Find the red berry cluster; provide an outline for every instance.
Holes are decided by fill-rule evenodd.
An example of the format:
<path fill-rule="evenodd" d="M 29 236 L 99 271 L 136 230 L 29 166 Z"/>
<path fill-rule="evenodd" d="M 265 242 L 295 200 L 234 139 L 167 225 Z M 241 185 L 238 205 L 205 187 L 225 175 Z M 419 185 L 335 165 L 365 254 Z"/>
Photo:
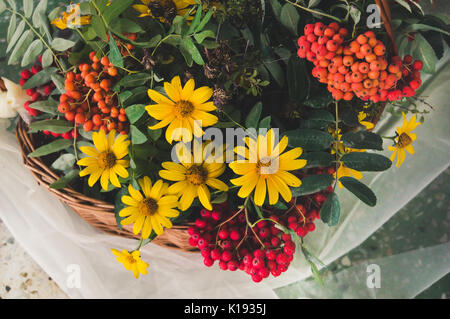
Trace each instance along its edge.
<path fill-rule="evenodd" d="M 118 96 L 111 89 L 116 82 L 118 73 L 117 69 L 110 63 L 109 58 L 105 56 L 100 59 L 97 57 L 95 52 L 91 52 L 89 56 L 92 64 L 81 64 L 78 68 L 80 73 L 69 72 L 66 74 L 65 85 L 66 93 L 60 96 L 60 103 L 58 107 L 58 111 L 65 114 L 65 118 L 70 122 L 74 122 L 78 125 L 83 125 L 84 130 L 88 132 L 92 130 L 96 131 L 101 129 L 107 132 L 114 129 L 123 134 L 127 133 L 129 129 L 129 125 L 125 110 L 119 106 Z"/>
<path fill-rule="evenodd" d="M 43 130 L 43 133 L 46 135 L 50 135 L 54 137 L 61 137 L 65 139 L 72 139 L 76 137 L 78 137 L 78 133 L 74 133 L 76 132 L 73 130 L 70 131 L 65 133 L 61 133 L 61 134 L 48 131 L 49 130 Z"/>
<path fill-rule="evenodd" d="M 30 116 L 35 117 L 42 113 L 38 110 L 37 110 L 30 107 L 30 104 L 42 100 L 46 100 L 50 95 L 56 87 L 53 82 L 49 82 L 35 88 L 26 89 L 26 94 L 32 99 L 24 104 L 24 108 L 26 109 Z M 39 61 L 30 69 L 25 69 L 20 72 L 20 78 L 19 82 L 21 86 L 24 86 L 31 77 L 39 72 L 43 69 Z"/>
<path fill-rule="evenodd" d="M 222 210 L 207 211 L 203 208 L 200 218 L 195 221 L 195 225 L 188 229 L 190 245 L 199 247 L 206 266 L 211 267 L 217 260 L 221 269 L 233 271 L 240 270 L 244 271 L 251 276 L 253 281 L 259 282 L 271 274 L 276 277 L 287 270 L 295 252 L 296 246 L 289 234 L 284 234 L 275 226 L 275 222 L 280 222 L 280 218 L 273 216 L 274 223 L 264 220 L 259 222 L 251 229 L 244 212 L 229 212 Z"/>
<path fill-rule="evenodd" d="M 351 100 L 356 95 L 359 99 L 375 102 L 390 100 L 398 100 L 405 96 L 413 96 L 415 89 L 421 84 L 419 72 L 414 72 L 407 66 L 411 63 L 409 55 L 404 62 L 398 57 L 393 57 L 389 64 L 386 58 L 386 47 L 375 35 L 371 30 L 357 36 L 355 40 L 349 42 L 345 40 L 349 34 L 348 30 L 339 26 L 335 21 L 327 26 L 320 22 L 313 24 L 307 24 L 304 30 L 305 34 L 298 39 L 298 56 L 314 63 L 315 66 L 312 71 L 312 75 L 322 83 L 328 84 L 328 88 L 335 100 Z M 412 71 L 412 81 L 417 81 L 411 85 L 407 78 L 410 74 L 405 71 Z M 416 61 L 417 66 L 422 62 Z"/>

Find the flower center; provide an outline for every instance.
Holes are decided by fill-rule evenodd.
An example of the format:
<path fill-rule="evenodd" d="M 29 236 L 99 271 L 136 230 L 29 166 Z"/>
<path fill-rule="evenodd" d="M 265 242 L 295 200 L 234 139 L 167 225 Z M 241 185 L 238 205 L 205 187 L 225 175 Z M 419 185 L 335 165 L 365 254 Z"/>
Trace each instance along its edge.
<path fill-rule="evenodd" d="M 188 101 L 181 100 L 175 104 L 175 110 L 178 115 L 182 117 L 186 117 L 190 115 L 194 110 L 194 107 L 192 103 Z"/>
<path fill-rule="evenodd" d="M 263 175 L 268 174 L 272 174 L 276 173 L 278 169 L 278 165 L 274 165 L 274 162 L 272 158 L 267 156 L 260 158 L 256 166 L 259 173 Z"/>
<path fill-rule="evenodd" d="M 112 168 L 116 163 L 116 157 L 113 152 L 104 152 L 99 155 L 98 160 L 99 166 L 102 168 Z"/>
<path fill-rule="evenodd" d="M 186 174 L 188 182 L 196 186 L 204 184 L 206 181 L 208 174 L 207 170 L 203 167 L 199 165 L 193 165 L 187 172 Z"/>
<path fill-rule="evenodd" d="M 127 256 L 127 261 L 131 264 L 137 263 L 136 262 L 136 261 L 132 255 L 130 254 L 131 255 Z"/>
<path fill-rule="evenodd" d="M 399 136 L 397 144 L 399 146 L 397 147 L 404 148 L 411 144 L 412 143 L 412 139 L 411 138 L 408 134 L 404 133 L 403 133 Z"/>
<path fill-rule="evenodd" d="M 158 206 L 157 202 L 154 199 L 150 198 L 145 198 L 145 199 L 141 201 L 139 205 L 139 209 L 141 213 L 148 217 L 153 215 L 157 212 Z"/>

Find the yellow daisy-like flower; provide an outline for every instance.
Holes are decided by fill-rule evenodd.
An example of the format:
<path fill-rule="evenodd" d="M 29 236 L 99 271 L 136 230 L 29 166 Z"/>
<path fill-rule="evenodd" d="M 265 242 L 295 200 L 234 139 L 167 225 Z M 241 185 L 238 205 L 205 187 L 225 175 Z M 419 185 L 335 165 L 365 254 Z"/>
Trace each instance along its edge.
<path fill-rule="evenodd" d="M 168 142 L 172 143 L 173 140 L 178 141 L 190 142 L 194 134 L 198 138 L 204 134 L 202 127 L 207 127 L 216 124 L 218 120 L 217 116 L 207 113 L 217 109 L 213 102 L 207 102 L 211 97 L 213 93 L 212 89 L 206 86 L 195 89 L 195 83 L 194 79 L 189 79 L 183 88 L 181 84 L 180 77 L 176 76 L 169 82 L 164 82 L 164 89 L 169 98 L 154 90 L 149 90 L 148 95 L 157 104 L 145 106 L 148 114 L 161 122 L 148 128 L 154 130 L 168 126 L 165 136 Z"/>
<path fill-rule="evenodd" d="M 122 196 L 122 202 L 128 206 L 123 209 L 119 212 L 119 217 L 128 217 L 121 221 L 121 225 L 128 225 L 134 223 L 133 228 L 133 233 L 137 235 L 142 229 L 142 238 L 145 239 L 149 238 L 152 230 L 159 236 L 163 233 L 163 227 L 172 228 L 172 223 L 169 218 L 177 217 L 180 213 L 175 209 L 178 204 L 178 196 L 167 194 L 168 185 L 159 179 L 153 186 L 149 176 L 138 180 L 143 193 L 133 188 L 132 184 L 128 186 L 129 195 Z"/>
<path fill-rule="evenodd" d="M 300 179 L 287 171 L 297 170 L 302 168 L 307 164 L 306 160 L 298 159 L 302 152 L 302 148 L 298 147 L 286 152 L 282 154 L 288 145 L 288 137 L 284 136 L 279 143 L 275 145 L 275 135 L 272 129 L 265 135 L 259 135 L 256 140 L 252 138 L 248 137 L 244 139 L 246 146 L 237 146 L 234 152 L 246 159 L 234 161 L 228 165 L 237 175 L 244 175 L 230 181 L 237 186 L 241 186 L 238 195 L 242 198 L 246 198 L 255 190 L 254 197 L 256 205 L 262 206 L 266 197 L 266 189 L 268 192 L 270 206 L 277 203 L 280 194 L 287 203 L 292 199 L 292 193 L 289 187 L 298 187 L 302 184 Z"/>
<path fill-rule="evenodd" d="M 81 11 L 80 4 L 73 4 L 69 6 L 70 11 L 62 13 L 62 17 L 54 20 L 50 23 L 62 30 L 68 28 L 72 29 L 77 28 L 82 26 L 91 24 L 91 16 L 81 16 Z"/>
<path fill-rule="evenodd" d="M 128 135 L 120 135 L 116 140 L 115 135 L 115 130 L 111 130 L 107 137 L 103 129 L 98 132 L 93 132 L 92 136 L 95 147 L 80 147 L 80 149 L 87 157 L 80 159 L 77 163 L 79 166 L 88 166 L 78 174 L 82 177 L 90 175 L 88 183 L 91 188 L 99 179 L 103 190 L 108 190 L 109 182 L 113 185 L 119 188 L 121 187 L 118 177 L 127 178 L 129 174 L 126 168 L 129 168 L 129 160 L 122 159 L 128 154 L 128 147 L 131 141 L 126 141 Z"/>
<path fill-rule="evenodd" d="M 213 143 L 200 145 L 195 139 L 193 144 L 197 143 L 192 152 L 188 150 L 184 144 L 177 144 L 177 156 L 180 163 L 170 162 L 163 162 L 162 167 L 166 170 L 160 170 L 159 175 L 163 178 L 177 183 L 170 186 L 168 192 L 174 194 L 181 194 L 179 208 L 183 211 L 187 210 L 192 204 L 192 203 L 197 196 L 202 204 L 207 210 L 212 210 L 212 206 L 210 200 L 210 192 L 208 186 L 224 192 L 228 191 L 228 186 L 217 178 L 224 173 L 226 167 L 223 160 L 223 148 L 219 149 L 214 152 L 209 152 L 208 149 Z"/>
<path fill-rule="evenodd" d="M 358 179 L 362 179 L 363 176 L 361 172 L 358 171 L 345 166 L 342 162 L 341 162 L 337 170 L 333 175 L 336 180 L 337 178 L 338 182 L 338 184 L 340 188 L 343 188 L 343 186 L 341 182 L 339 180 L 342 177 L 348 176 L 360 180 Z"/>
<path fill-rule="evenodd" d="M 367 130 L 370 130 L 374 128 L 374 124 L 372 122 L 364 121 L 366 118 L 368 114 L 363 111 L 360 111 L 358 115 L 358 120 L 361 125 L 365 126 Z"/>
<path fill-rule="evenodd" d="M 411 154 L 415 153 L 412 143 L 417 139 L 417 135 L 415 133 L 411 133 L 417 126 L 421 124 L 420 122 L 416 122 L 416 114 L 408 122 L 404 113 L 402 113 L 403 119 L 403 123 L 401 127 L 397 127 L 396 133 L 395 144 L 394 146 L 388 146 L 388 150 L 393 151 L 391 158 L 391 162 L 395 160 L 396 155 L 398 155 L 396 167 L 400 167 L 405 160 L 406 152 L 407 151 Z"/>
<path fill-rule="evenodd" d="M 197 4 L 195 0 L 141 0 L 142 4 L 133 5 L 133 8 L 140 13 L 139 17 L 143 17 L 148 16 L 159 19 L 158 20 L 163 23 L 168 22 L 163 12 L 170 12 L 175 9 L 176 16 L 177 15 L 183 16 L 190 10 L 190 6 Z M 187 20 L 192 20 L 193 18 L 191 15 Z"/>
<path fill-rule="evenodd" d="M 135 278 L 137 279 L 140 273 L 141 274 L 145 275 L 148 274 L 147 268 L 150 266 L 146 262 L 142 261 L 140 257 L 140 251 L 136 250 L 131 253 L 124 249 L 125 250 L 120 251 L 116 249 L 111 249 L 113 253 L 117 258 L 115 259 L 119 262 L 122 263 L 125 269 L 133 272 Z"/>

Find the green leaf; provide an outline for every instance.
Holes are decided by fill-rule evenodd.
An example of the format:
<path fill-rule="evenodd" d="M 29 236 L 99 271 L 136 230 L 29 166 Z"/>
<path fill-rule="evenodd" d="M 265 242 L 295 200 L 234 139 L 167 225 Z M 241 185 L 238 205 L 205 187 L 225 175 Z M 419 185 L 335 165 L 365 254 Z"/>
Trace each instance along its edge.
<path fill-rule="evenodd" d="M 270 122 L 271 124 L 271 116 L 268 116 L 264 118 L 260 121 L 258 128 L 270 129 L 271 125 Z"/>
<path fill-rule="evenodd" d="M 57 111 L 58 103 L 58 102 L 50 98 L 50 99 L 42 101 L 35 102 L 31 104 L 30 105 L 31 108 L 47 113 L 54 115 L 58 114 L 58 109 Z"/>
<path fill-rule="evenodd" d="M 280 17 L 281 22 L 286 28 L 290 30 L 292 34 L 297 35 L 297 28 L 300 17 L 298 13 L 296 8 L 292 5 L 288 3 L 286 3 L 282 8 L 281 10 Z"/>
<path fill-rule="evenodd" d="M 345 147 L 357 149 L 366 149 L 383 150 L 383 145 L 382 147 L 383 142 L 382 138 L 377 134 L 371 132 L 365 131 L 359 131 L 357 132 L 351 132 L 345 133 L 342 137 L 341 141 L 342 141 Z"/>
<path fill-rule="evenodd" d="M 47 68 L 53 64 L 53 58 L 52 51 L 48 49 L 46 50 L 45 50 L 42 56 L 42 66 L 44 69 Z"/>
<path fill-rule="evenodd" d="M 279 1 L 277 0 L 269 0 L 273 11 L 274 15 L 279 22 L 280 20 L 280 19 L 282 7 Z"/>
<path fill-rule="evenodd" d="M 109 33 L 110 40 L 109 45 L 110 46 L 109 59 L 112 64 L 118 67 L 124 67 L 124 63 L 123 58 L 112 35 L 113 34 Z M 117 2 L 122 2 L 120 1 L 114 1 Z"/>
<path fill-rule="evenodd" d="M 118 1 L 112 1 L 110 5 L 106 7 L 104 11 L 103 16 L 105 20 L 108 24 L 111 22 L 132 5 L 134 1 L 132 0 L 122 0 Z"/>
<path fill-rule="evenodd" d="M 15 63 L 18 62 L 33 41 L 33 36 L 34 36 L 31 30 L 26 30 L 21 37 L 17 43 L 9 58 L 8 63 L 10 65 Z"/>
<path fill-rule="evenodd" d="M 332 103 L 333 103 L 333 99 L 331 95 L 327 90 L 324 94 L 321 94 L 315 95 L 309 99 L 303 102 L 303 104 L 309 107 L 314 108 L 325 108 Z"/>
<path fill-rule="evenodd" d="M 126 76 L 119 81 L 119 85 L 125 87 L 136 87 L 144 85 L 145 83 L 151 79 L 151 75 L 146 73 L 138 73 L 134 74 L 131 74 Z"/>
<path fill-rule="evenodd" d="M 183 38 L 180 44 L 180 46 L 184 48 L 190 55 L 191 56 L 193 61 L 200 65 L 204 65 L 205 63 L 199 51 L 196 46 L 189 37 L 184 37 L 186 38 Z"/>
<path fill-rule="evenodd" d="M 46 145 L 40 147 L 33 152 L 28 155 L 28 157 L 41 157 L 47 155 L 64 150 L 72 145 L 73 141 L 64 139 L 58 139 Z"/>
<path fill-rule="evenodd" d="M 205 15 L 198 26 L 195 30 L 196 33 L 202 30 L 210 20 L 214 12 L 214 9 L 212 8 L 210 8 L 208 12 Z"/>
<path fill-rule="evenodd" d="M 347 189 L 363 202 L 368 205 L 372 207 L 376 206 L 377 200 L 376 196 L 371 189 L 364 184 L 354 178 L 350 177 L 341 177 L 339 180 L 346 189 Z"/>
<path fill-rule="evenodd" d="M 4 1 L 5 0 L 0 0 L 0 14 L 4 12 L 6 9 L 6 5 Z"/>
<path fill-rule="evenodd" d="M 225 202 L 228 198 L 228 193 L 226 192 L 222 192 L 222 193 L 210 202 L 213 204 L 220 204 Z"/>
<path fill-rule="evenodd" d="M 430 74 L 434 73 L 436 68 L 437 58 L 435 53 L 432 47 L 426 39 L 419 33 L 415 35 L 415 42 L 416 40 L 418 46 L 417 49 L 417 58 L 421 60 L 423 63 L 423 72 Z"/>
<path fill-rule="evenodd" d="M 79 177 L 79 172 L 81 172 L 77 169 L 73 169 L 64 176 L 59 179 L 53 183 L 49 185 L 51 189 L 52 188 L 58 190 L 66 188 L 68 184 L 69 184 L 73 181 Z"/>
<path fill-rule="evenodd" d="M 64 78 L 60 75 L 55 73 L 56 74 L 52 74 L 51 77 L 52 82 L 53 82 L 61 94 L 65 93 L 65 82 Z"/>
<path fill-rule="evenodd" d="M 209 37 L 210 38 L 214 38 L 216 37 L 215 33 L 211 30 L 206 30 L 199 33 L 195 34 L 194 33 L 194 37 L 197 42 L 197 43 L 201 44 L 205 39 Z"/>
<path fill-rule="evenodd" d="M 136 126 L 132 125 L 130 127 L 131 140 L 132 144 L 141 144 L 145 143 L 148 139 Z"/>
<path fill-rule="evenodd" d="M 330 153 L 324 152 L 307 152 L 309 153 L 304 153 L 301 157 L 301 159 L 305 159 L 307 161 L 306 168 L 323 167 L 327 167 L 331 165 L 334 158 Z"/>
<path fill-rule="evenodd" d="M 51 79 L 51 75 L 56 73 L 57 69 L 55 67 L 52 67 L 44 69 L 31 77 L 26 83 L 23 87 L 23 89 L 27 89 L 34 88 L 38 87 L 50 81 Z"/>
<path fill-rule="evenodd" d="M 34 13 L 32 17 L 33 26 L 42 29 L 45 33 L 48 39 L 51 39 L 50 29 L 49 27 L 48 20 L 45 13 L 46 13 L 48 2 L 48 0 L 40 0 L 38 5 L 36 7 Z"/>
<path fill-rule="evenodd" d="M 31 133 L 35 133 L 40 131 L 47 130 L 52 132 L 62 134 L 60 133 L 65 133 L 73 129 L 73 124 L 67 121 L 63 120 L 42 120 L 44 121 L 39 121 L 31 123 L 29 127 L 29 132 Z"/>
<path fill-rule="evenodd" d="M 320 174 L 316 175 L 310 175 L 302 179 L 302 183 L 300 187 L 291 188 L 292 196 L 295 197 L 307 195 L 314 194 L 321 191 L 326 189 L 333 183 L 334 177 L 330 175 L 326 174 Z"/>
<path fill-rule="evenodd" d="M 263 63 L 266 68 L 281 88 L 284 86 L 285 79 L 285 75 L 279 63 L 273 58 L 269 61 L 267 61 L 263 60 Z"/>
<path fill-rule="evenodd" d="M 309 129 L 297 129 L 286 132 L 285 136 L 288 136 L 289 142 L 290 147 L 301 147 L 305 150 L 314 151 L 318 151 L 323 150 L 329 148 L 331 144 L 334 140 L 332 136 L 328 133 L 319 130 Z"/>
<path fill-rule="evenodd" d="M 302 121 L 300 125 L 300 129 L 301 128 L 322 129 L 329 126 L 336 121 L 335 120 L 334 116 L 329 112 L 324 110 L 317 109 L 319 110 L 315 110 L 311 111 L 306 120 Z"/>
<path fill-rule="evenodd" d="M 39 54 L 41 53 L 43 49 L 43 45 L 41 41 L 42 40 L 36 39 L 37 40 L 33 41 L 24 54 L 21 64 L 22 68 L 30 64 L 35 62 Z"/>
<path fill-rule="evenodd" d="M 7 0 L 7 1 L 11 8 L 15 11 L 17 11 L 17 9 L 16 0 Z"/>
<path fill-rule="evenodd" d="M 261 116 L 262 110 L 262 104 L 263 103 L 259 102 L 257 103 L 256 103 L 249 113 L 246 119 L 245 123 L 245 127 L 248 128 L 255 128 L 255 130 L 258 126 L 259 121 Z"/>
<path fill-rule="evenodd" d="M 51 43 L 51 47 L 55 50 L 61 52 L 63 52 L 67 50 L 75 45 L 75 42 L 61 38 L 55 38 Z"/>
<path fill-rule="evenodd" d="M 334 226 L 338 224 L 340 215 L 340 206 L 338 198 L 338 196 L 334 192 L 329 194 L 321 209 L 320 213 L 321 219 L 324 223 L 326 223 L 330 226 Z"/>
<path fill-rule="evenodd" d="M 15 33 L 17 25 L 17 17 L 14 13 L 14 15 L 12 15 L 10 20 L 7 32 L 7 41 L 8 45 L 10 43 L 12 38 Z"/>
<path fill-rule="evenodd" d="M 26 18 L 30 18 L 33 12 L 33 0 L 23 0 L 24 14 L 24 15 Z"/>
<path fill-rule="evenodd" d="M 290 100 L 295 103 L 298 103 L 302 101 L 307 97 L 309 84 L 308 85 L 307 76 L 305 70 L 305 65 L 303 61 L 299 59 L 296 55 L 292 55 L 288 61 L 287 72 L 288 89 Z"/>
<path fill-rule="evenodd" d="M 122 230 L 123 229 L 121 223 L 121 221 L 125 218 L 119 216 L 119 212 L 124 208 L 127 206 L 121 201 L 122 196 L 128 195 L 128 188 L 124 185 L 117 193 L 115 197 L 114 206 L 115 204 L 114 213 L 115 211 L 115 216 L 118 228 Z"/>
<path fill-rule="evenodd" d="M 362 152 L 353 152 L 348 154 L 343 155 L 341 159 L 345 166 L 358 171 L 383 171 L 388 169 L 391 167 L 392 163 L 388 158 L 382 155 L 378 154 Z"/>
<path fill-rule="evenodd" d="M 52 163 L 51 168 L 58 170 L 63 172 L 71 168 L 72 168 L 76 161 L 76 159 L 75 155 L 68 153 L 67 154 L 63 154 L 56 160 Z"/>
<path fill-rule="evenodd" d="M 107 31 L 105 26 L 101 17 L 97 15 L 93 15 L 91 21 L 92 29 L 97 36 L 101 39 L 105 41 L 107 41 Z"/>
<path fill-rule="evenodd" d="M 130 106 L 125 109 L 126 113 L 127 116 L 131 124 L 133 124 L 137 122 L 142 116 L 145 112 L 145 105 L 141 104 L 135 104 L 137 105 L 132 105 Z"/>
<path fill-rule="evenodd" d="M 119 19 L 111 26 L 116 33 L 137 33 L 143 31 L 142 27 L 140 25 L 133 21 L 128 19 L 122 18 L 120 19 Z M 105 34 L 106 36 L 106 31 Z"/>
<path fill-rule="evenodd" d="M 191 23 L 187 32 L 188 35 L 194 33 L 198 25 L 200 24 L 203 10 L 202 5 L 198 5 L 196 11 L 196 13 Z"/>
<path fill-rule="evenodd" d="M 6 53 L 7 53 L 12 49 L 23 34 L 23 33 L 25 29 L 25 22 L 22 20 L 19 24 L 15 30 L 13 34 L 8 42 L 8 47 L 7 45 Z M 10 31 L 11 30 L 8 30 L 8 35 Z M 12 33 L 12 28 L 11 31 Z"/>

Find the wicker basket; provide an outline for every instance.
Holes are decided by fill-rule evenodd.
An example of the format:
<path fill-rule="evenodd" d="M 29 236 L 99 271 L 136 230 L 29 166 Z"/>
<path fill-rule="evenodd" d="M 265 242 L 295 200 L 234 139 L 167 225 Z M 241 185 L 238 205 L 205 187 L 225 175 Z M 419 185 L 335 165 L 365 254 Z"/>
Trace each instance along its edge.
<path fill-rule="evenodd" d="M 46 188 L 60 200 L 68 205 L 82 218 L 88 223 L 107 234 L 130 238 L 140 238 L 133 233 L 129 225 L 120 230 L 117 224 L 114 211 L 114 205 L 110 204 L 106 202 L 88 197 L 69 187 L 61 190 L 52 189 L 49 185 L 61 178 L 56 174 L 43 162 L 41 158 L 32 158 L 27 155 L 35 150 L 33 135 L 28 134 L 27 130 L 27 126 L 20 118 L 16 128 L 16 136 L 21 148 L 24 166 L 28 168 L 38 183 L 40 185 Z M 156 237 L 152 242 L 161 246 L 186 251 L 198 251 L 198 249 L 189 245 L 188 240 L 189 236 L 187 232 L 188 224 L 183 225 L 175 225 L 170 229 L 166 229 L 163 235 Z"/>

